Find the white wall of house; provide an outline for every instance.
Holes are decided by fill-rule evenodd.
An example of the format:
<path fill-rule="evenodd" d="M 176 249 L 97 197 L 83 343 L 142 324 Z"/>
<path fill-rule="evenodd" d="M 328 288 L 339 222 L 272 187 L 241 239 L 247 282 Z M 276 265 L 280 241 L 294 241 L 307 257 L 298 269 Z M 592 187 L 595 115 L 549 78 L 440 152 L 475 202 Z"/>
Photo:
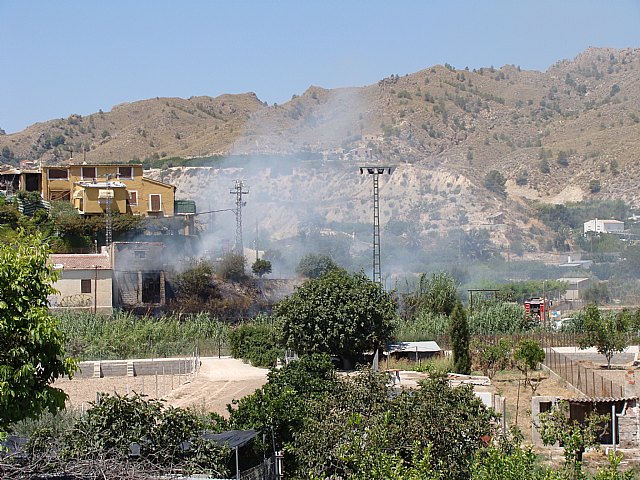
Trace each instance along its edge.
<path fill-rule="evenodd" d="M 603 233 L 624 233 L 624 222 L 616 220 L 606 220 L 595 219 L 583 223 L 584 233 L 590 232 Z"/>
<path fill-rule="evenodd" d="M 567 291 L 560 297 L 564 300 L 570 301 L 574 301 L 581 300 L 582 294 L 584 290 L 590 286 L 590 279 L 586 278 L 578 278 L 574 279 L 570 278 L 561 278 L 557 281 L 567 282 Z"/>
<path fill-rule="evenodd" d="M 63 269 L 59 279 L 53 286 L 59 293 L 49 297 L 50 308 L 55 309 L 85 310 L 111 314 L 112 310 L 112 269 Z"/>

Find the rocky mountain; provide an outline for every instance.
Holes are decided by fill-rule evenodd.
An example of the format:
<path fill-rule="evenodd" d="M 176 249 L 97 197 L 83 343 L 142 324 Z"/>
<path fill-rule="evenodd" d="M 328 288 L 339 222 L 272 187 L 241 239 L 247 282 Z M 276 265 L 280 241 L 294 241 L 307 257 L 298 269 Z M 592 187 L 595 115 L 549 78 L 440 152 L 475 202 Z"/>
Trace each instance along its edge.
<path fill-rule="evenodd" d="M 422 240 L 458 227 L 468 230 L 498 223 L 506 227 L 490 229 L 494 245 L 508 245 L 513 234 L 525 245 L 538 246 L 541 226 L 531 211 L 531 201 L 555 203 L 593 199 L 621 199 L 637 208 L 640 204 L 640 49 L 589 48 L 572 60 L 561 60 L 544 72 L 526 71 L 514 65 L 473 70 L 456 68 L 447 64 L 400 76 L 395 74 L 366 87 L 329 90 L 314 86 L 282 105 L 266 105 L 252 93 L 215 97 L 157 98 L 116 106 L 110 111 L 35 124 L 20 133 L 0 136 L 0 148 L 6 160 L 29 159 L 52 162 L 85 159 L 89 162 L 127 162 L 153 158 L 167 163 L 152 174 L 178 185 L 178 197 L 198 199 L 202 211 L 232 205 L 229 189 L 236 178 L 244 178 L 253 191 L 248 199 L 260 205 L 250 219 L 262 221 L 272 238 L 280 239 L 299 234 L 312 217 L 315 225 L 330 224 L 349 235 L 348 224 L 371 225 L 371 180 L 357 172 L 357 166 L 367 163 L 394 165 L 395 173 L 381 182 L 381 224 L 403 222 L 412 229 L 408 235 Z M 190 158 L 229 154 L 235 160 L 207 168 L 173 167 L 171 157 Z M 487 174 L 495 169 L 506 179 L 506 197 L 487 188 Z"/>

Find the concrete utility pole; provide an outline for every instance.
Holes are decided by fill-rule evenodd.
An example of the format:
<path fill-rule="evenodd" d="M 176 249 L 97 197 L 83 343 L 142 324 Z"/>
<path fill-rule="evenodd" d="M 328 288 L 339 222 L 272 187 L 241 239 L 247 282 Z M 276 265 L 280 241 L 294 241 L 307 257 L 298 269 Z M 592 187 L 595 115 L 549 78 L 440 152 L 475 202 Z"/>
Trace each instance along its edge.
<path fill-rule="evenodd" d="M 379 207 L 379 175 L 392 173 L 392 167 L 364 166 L 359 169 L 361 174 L 368 174 L 372 176 L 373 180 L 373 237 L 373 274 L 372 278 L 374 282 L 381 283 L 382 279 L 381 273 L 380 254 L 380 230 Z"/>
<path fill-rule="evenodd" d="M 236 194 L 236 206 L 235 210 L 236 220 L 236 228 L 235 249 L 237 254 L 243 255 L 242 225 L 242 207 L 246 205 L 246 202 L 243 202 L 242 197 L 244 195 L 249 194 L 249 191 L 243 191 L 244 185 L 242 180 L 235 180 L 235 188 L 230 191 L 230 194 Z"/>

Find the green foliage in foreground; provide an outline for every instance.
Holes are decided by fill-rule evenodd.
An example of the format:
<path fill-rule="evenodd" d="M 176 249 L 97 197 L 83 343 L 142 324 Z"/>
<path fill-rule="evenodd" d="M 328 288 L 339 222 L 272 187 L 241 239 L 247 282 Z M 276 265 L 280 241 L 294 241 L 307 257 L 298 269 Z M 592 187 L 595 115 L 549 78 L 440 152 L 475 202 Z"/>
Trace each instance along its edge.
<path fill-rule="evenodd" d="M 43 411 L 48 410 L 52 412 L 63 408 L 67 396 L 63 391 L 51 385 L 56 379 L 66 375 L 71 377 L 78 367 L 75 361 L 65 357 L 64 340 L 55 318 L 48 313 L 48 296 L 55 292 L 52 286 L 57 277 L 57 272 L 47 263 L 49 250 L 40 235 L 31 236 L 21 235 L 17 243 L 0 244 L 0 434 L 16 421 L 37 416 Z"/>
<path fill-rule="evenodd" d="M 86 414 L 80 417 L 65 439 L 65 456 L 72 458 L 84 458 L 94 455 L 97 450 L 109 455 L 128 457 L 131 442 L 139 443 L 141 447 L 141 456 L 161 465 L 174 466 L 181 465 L 189 471 L 209 471 L 217 475 L 226 475 L 225 461 L 228 453 L 226 448 L 219 447 L 213 442 L 202 439 L 199 435 L 208 425 L 192 411 L 171 407 L 165 408 L 161 401 L 144 398 L 137 394 L 130 397 L 103 394 L 99 401 L 93 404 Z M 189 450 L 183 452 L 180 446 L 185 440 L 191 443 Z"/>
<path fill-rule="evenodd" d="M 88 478 L 87 474 L 103 469 L 109 472 L 109 478 L 156 478 L 173 473 L 189 474 L 193 473 L 213 475 L 219 478 L 228 476 L 227 462 L 230 452 L 228 448 L 218 446 L 215 442 L 202 438 L 201 433 L 205 430 L 215 433 L 225 427 L 225 421 L 215 414 L 204 417 L 192 411 L 179 408 L 165 407 L 162 401 L 144 398 L 140 395 L 124 396 L 103 394 L 82 416 L 77 412 L 47 418 L 29 431 L 29 441 L 24 452 L 27 457 L 25 462 L 12 463 L 10 458 L 1 463 L 0 474 L 3 478 L 49 478 L 61 472 L 67 473 L 74 478 Z M 140 445 L 140 458 L 129 458 L 131 443 Z M 189 442 L 189 449 L 182 449 L 183 442 Z"/>
<path fill-rule="evenodd" d="M 278 450 L 292 442 L 294 433 L 300 430 L 305 419 L 310 414 L 309 407 L 311 402 L 325 397 L 334 387 L 338 380 L 329 357 L 322 355 L 312 355 L 302 356 L 299 360 L 284 366 L 280 369 L 273 369 L 268 375 L 268 382 L 252 394 L 235 401 L 227 407 L 230 413 L 229 426 L 235 429 L 245 429 L 254 428 L 273 433 Z M 284 459 L 291 468 L 292 456 Z"/>
<path fill-rule="evenodd" d="M 157 318 L 151 317 L 138 317 L 130 313 L 118 312 L 111 318 L 86 312 L 65 312 L 58 315 L 60 327 L 67 340 L 67 349 L 75 356 L 83 360 L 167 357 L 193 354 L 197 350 L 204 355 L 217 355 L 221 345 L 225 344 L 228 332 L 228 325 L 206 314 L 180 317 L 174 316 Z"/>
<path fill-rule="evenodd" d="M 445 377 L 435 375 L 420 384 L 420 388 L 413 390 L 406 389 L 389 396 L 388 377 L 365 370 L 352 377 L 340 377 L 333 392 L 319 401 L 309 405 L 309 412 L 302 427 L 294 436 L 294 441 L 288 448 L 296 459 L 298 477 L 343 478 L 393 478 L 403 478 L 397 475 L 385 476 L 389 466 L 385 460 L 397 459 L 399 468 L 405 469 L 412 479 L 423 473 L 427 478 L 468 479 L 475 454 L 491 435 L 494 416 L 473 393 L 470 387 L 452 388 Z"/>

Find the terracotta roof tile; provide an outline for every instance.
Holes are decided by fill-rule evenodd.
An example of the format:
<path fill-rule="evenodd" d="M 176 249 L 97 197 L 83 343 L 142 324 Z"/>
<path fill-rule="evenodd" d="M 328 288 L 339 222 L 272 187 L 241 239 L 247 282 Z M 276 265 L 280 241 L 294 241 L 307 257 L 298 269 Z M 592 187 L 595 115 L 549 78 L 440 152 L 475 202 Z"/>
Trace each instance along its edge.
<path fill-rule="evenodd" d="M 49 264 L 62 265 L 63 269 L 73 270 L 88 269 L 93 269 L 97 267 L 101 269 L 109 269 L 111 268 L 109 256 L 106 254 L 52 254 L 49 258 Z"/>

